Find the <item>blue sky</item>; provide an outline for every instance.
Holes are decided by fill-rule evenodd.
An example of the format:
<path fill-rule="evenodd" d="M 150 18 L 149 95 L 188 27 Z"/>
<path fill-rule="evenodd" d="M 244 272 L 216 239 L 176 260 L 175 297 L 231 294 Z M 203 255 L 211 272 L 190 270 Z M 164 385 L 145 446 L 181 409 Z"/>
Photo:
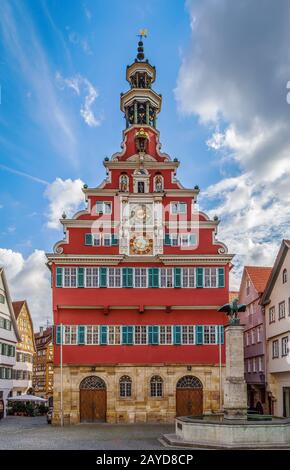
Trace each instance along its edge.
<path fill-rule="evenodd" d="M 233 286 L 237 286 L 243 263 L 258 264 L 272 263 L 281 238 L 289 235 L 289 186 L 290 178 L 289 149 L 289 106 L 286 101 L 286 82 L 290 80 L 289 33 L 289 2 L 281 0 L 278 12 L 270 0 L 265 0 L 262 13 L 258 0 L 240 2 L 205 0 L 146 0 L 139 2 L 128 0 L 2 0 L 0 24 L 0 73 L 1 95 L 0 118 L 0 261 L 7 269 L 14 297 L 29 297 L 36 322 L 49 316 L 49 281 L 44 262 L 44 255 L 62 235 L 57 219 L 63 211 L 72 212 L 80 206 L 80 189 L 82 182 L 95 187 L 104 177 L 103 158 L 119 150 L 124 126 L 124 119 L 119 109 L 120 92 L 129 88 L 125 78 L 126 65 L 132 62 L 136 54 L 138 28 L 148 28 L 149 35 L 145 43 L 146 57 L 158 68 L 155 89 L 163 95 L 163 108 L 158 121 L 164 151 L 182 162 L 177 176 L 186 187 L 199 185 L 203 191 L 200 198 L 201 208 L 221 217 L 220 239 L 229 245 L 229 251 L 238 254 Z M 32 285 L 28 288 L 24 278 L 39 282 L 37 293 Z M 269 222 L 278 214 L 275 227 Z"/>

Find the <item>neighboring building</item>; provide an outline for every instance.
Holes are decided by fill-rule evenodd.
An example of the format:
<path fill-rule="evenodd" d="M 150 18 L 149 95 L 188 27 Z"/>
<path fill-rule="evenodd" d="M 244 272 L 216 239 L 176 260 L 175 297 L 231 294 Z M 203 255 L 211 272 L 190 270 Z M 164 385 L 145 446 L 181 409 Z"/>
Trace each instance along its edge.
<path fill-rule="evenodd" d="M 13 368 L 16 362 L 16 345 L 19 340 L 20 342 L 20 337 L 17 326 L 7 282 L 3 268 L 0 268 L 0 418 L 6 415 L 7 398 L 12 395 L 13 383 L 12 377 L 13 375 Z"/>
<path fill-rule="evenodd" d="M 25 394 L 32 391 L 32 384 L 33 364 L 36 351 L 34 338 L 33 323 L 26 300 L 12 302 L 17 325 L 21 340 L 17 345 L 16 350 L 16 364 L 13 371 L 13 396 Z"/>
<path fill-rule="evenodd" d="M 266 334 L 267 348 L 267 378 L 270 406 L 271 412 L 278 416 L 290 417 L 290 356 L 289 352 L 290 330 L 290 240 L 283 240 L 262 298 L 261 302 L 265 309 Z"/>
<path fill-rule="evenodd" d="M 251 408 L 255 408 L 261 412 L 268 412 L 268 404 L 266 396 L 266 363 L 265 356 L 266 352 L 265 331 L 265 318 L 262 307 L 259 302 L 264 291 L 272 269 L 271 267 L 249 266 L 245 266 L 242 277 L 239 295 L 239 303 L 248 305 L 246 311 L 239 314 L 241 322 L 244 326 L 244 348 L 245 370 L 245 379 L 247 383 L 248 405 Z"/>
<path fill-rule="evenodd" d="M 156 119 L 161 107 L 161 96 L 151 89 L 157 72 L 144 57 L 142 40 L 139 42 L 137 59 L 125 71 L 131 90 L 121 95 L 121 109 L 125 116 L 126 128 L 123 135 L 122 151 L 104 160 L 107 176 L 104 182 L 96 188 L 82 188 L 88 205 L 86 210 L 79 212 L 71 219 L 65 217 L 61 220 L 66 234 L 65 239 L 55 244 L 54 253 L 46 254 L 52 277 L 54 323 L 56 327 L 56 339 L 54 362 L 54 423 L 59 423 L 61 418 L 60 399 L 61 391 L 60 350 L 63 354 L 63 416 L 72 422 L 103 420 L 110 422 L 126 422 L 173 421 L 175 416 L 198 415 L 220 410 L 222 403 L 222 385 L 225 361 L 223 330 L 227 320 L 226 315 L 216 310 L 229 300 L 229 271 L 233 255 L 228 254 L 225 245 L 216 239 L 218 219 L 212 220 L 197 209 L 198 186 L 193 189 L 184 188 L 175 176 L 179 162 L 160 151 L 159 133 L 156 129 Z"/>
<path fill-rule="evenodd" d="M 52 397 L 53 393 L 53 328 L 48 326 L 45 330 L 41 327 L 39 332 L 35 334 L 36 353 L 35 358 L 33 370 L 33 388 L 36 395 L 46 398 Z"/>

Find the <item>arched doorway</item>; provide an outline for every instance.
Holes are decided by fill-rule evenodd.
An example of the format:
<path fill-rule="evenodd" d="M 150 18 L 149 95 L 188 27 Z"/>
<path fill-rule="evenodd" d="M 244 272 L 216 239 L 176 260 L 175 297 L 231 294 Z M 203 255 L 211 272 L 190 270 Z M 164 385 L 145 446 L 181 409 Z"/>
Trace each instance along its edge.
<path fill-rule="evenodd" d="M 183 376 L 178 382 L 176 388 L 176 416 L 201 416 L 203 413 L 203 387 L 201 381 L 197 377 L 191 376 Z"/>
<path fill-rule="evenodd" d="M 106 421 L 106 386 L 104 380 L 97 376 L 89 376 L 82 380 L 80 387 L 80 422 L 87 422 Z"/>

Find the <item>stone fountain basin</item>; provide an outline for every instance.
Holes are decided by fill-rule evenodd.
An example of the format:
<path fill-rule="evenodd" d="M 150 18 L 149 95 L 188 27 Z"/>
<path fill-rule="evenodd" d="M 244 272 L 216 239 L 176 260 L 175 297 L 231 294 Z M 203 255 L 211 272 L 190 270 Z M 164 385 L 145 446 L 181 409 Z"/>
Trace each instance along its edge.
<path fill-rule="evenodd" d="M 168 445 L 176 446 L 200 448 L 209 448 L 248 449 L 285 449 L 290 448 L 290 419 L 273 417 L 272 420 L 253 419 L 249 420 L 231 420 L 225 419 L 222 415 L 198 417 L 181 417 L 176 419 L 176 427 L 175 434 L 167 435 L 163 435 L 163 442 Z"/>

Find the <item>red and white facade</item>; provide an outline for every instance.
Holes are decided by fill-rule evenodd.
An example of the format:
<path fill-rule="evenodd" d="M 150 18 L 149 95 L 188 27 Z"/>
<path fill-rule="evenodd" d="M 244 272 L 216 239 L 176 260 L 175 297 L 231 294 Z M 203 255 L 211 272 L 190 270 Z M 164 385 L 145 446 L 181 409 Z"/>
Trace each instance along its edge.
<path fill-rule="evenodd" d="M 161 109 L 161 97 L 150 87 L 155 79 L 155 70 L 143 56 L 143 45 L 140 41 L 138 56 L 134 63 L 127 67 L 126 77 L 130 85 L 129 91 L 121 95 L 121 109 L 126 118 L 126 129 L 123 133 L 122 151 L 105 160 L 106 178 L 97 188 L 83 188 L 87 209 L 61 221 L 64 227 L 65 239 L 56 243 L 53 253 L 47 255 L 52 277 L 53 310 L 55 329 L 54 375 L 54 422 L 59 423 L 62 414 L 73 423 L 87 420 L 104 419 L 110 422 L 172 421 L 176 415 L 209 413 L 220 409 L 225 355 L 222 326 L 226 324 L 226 315 L 216 310 L 229 299 L 229 272 L 232 258 L 224 244 L 216 239 L 218 220 L 210 220 L 197 206 L 198 188 L 184 188 L 175 175 L 180 162 L 160 150 L 159 133 L 156 127 L 156 118 Z M 63 362 L 63 409 L 61 410 L 60 350 L 62 346 Z M 195 403 L 194 393 L 190 396 L 190 389 L 199 389 L 199 404 Z M 86 396 L 84 390 L 97 391 Z M 103 390 L 100 400 L 97 392 Z"/>

